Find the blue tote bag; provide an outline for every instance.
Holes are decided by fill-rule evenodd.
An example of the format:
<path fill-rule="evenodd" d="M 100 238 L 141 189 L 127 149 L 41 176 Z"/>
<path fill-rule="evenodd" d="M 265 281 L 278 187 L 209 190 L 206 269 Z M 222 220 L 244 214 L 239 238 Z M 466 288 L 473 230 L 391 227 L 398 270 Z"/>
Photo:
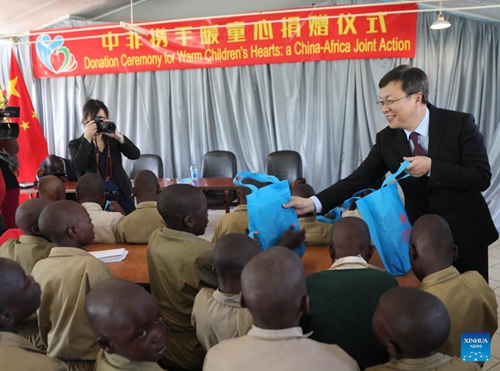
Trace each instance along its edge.
<path fill-rule="evenodd" d="M 387 271 L 393 275 L 405 275 L 411 268 L 409 257 L 409 240 L 411 229 L 411 225 L 408 220 L 407 214 L 398 193 L 396 182 L 411 175 L 407 174 L 397 179 L 410 163 L 409 161 L 404 161 L 397 172 L 388 177 L 383 183 L 382 187 L 366 196 L 357 200 L 356 203 L 363 219 L 367 223 L 371 237 L 376 247 L 382 261 Z"/>
<path fill-rule="evenodd" d="M 251 237 L 257 230 L 261 251 L 279 244 L 284 233 L 294 224 L 296 232 L 300 230 L 297 214 L 293 208 L 287 209 L 283 208 L 283 204 L 291 201 L 291 195 L 289 185 L 287 180 L 280 181 L 274 176 L 258 173 L 242 172 L 238 172 L 233 181 L 234 184 L 251 189 L 252 193 L 246 196 L 249 222 L 249 229 Z M 245 179 L 252 179 L 262 183 L 272 183 L 263 187 L 259 188 L 251 184 L 245 184 L 241 182 Z M 302 243 L 300 247 L 293 250 L 300 258 L 305 252 L 305 245 Z"/>

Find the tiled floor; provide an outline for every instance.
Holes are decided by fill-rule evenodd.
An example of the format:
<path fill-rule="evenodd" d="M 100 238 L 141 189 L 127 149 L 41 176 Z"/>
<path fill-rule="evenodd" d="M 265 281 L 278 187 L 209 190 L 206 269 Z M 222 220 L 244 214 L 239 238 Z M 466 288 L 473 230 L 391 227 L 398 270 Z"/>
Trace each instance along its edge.
<path fill-rule="evenodd" d="M 500 319 L 500 239 L 489 247 L 489 284 L 495 292 L 497 296 L 497 302 L 499 303 L 498 316 Z M 491 343 L 491 360 L 484 365 L 483 370 L 500 371 L 500 328 L 494 336 Z M 216 221 L 220 216 L 224 214 L 224 210 L 209 210 L 209 222 L 204 235 L 200 237 L 210 241 L 213 235 Z"/>

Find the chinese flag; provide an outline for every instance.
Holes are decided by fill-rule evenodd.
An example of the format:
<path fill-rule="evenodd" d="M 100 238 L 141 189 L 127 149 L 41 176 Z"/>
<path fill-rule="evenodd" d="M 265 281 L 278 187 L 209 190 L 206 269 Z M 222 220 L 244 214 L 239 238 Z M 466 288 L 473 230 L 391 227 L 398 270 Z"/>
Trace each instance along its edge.
<path fill-rule="evenodd" d="M 7 92 L 8 96 L 8 106 L 20 106 L 20 117 L 10 120 L 19 123 L 19 138 L 18 136 L 19 150 L 18 156 L 19 164 L 19 174 L 18 178 L 19 182 L 32 182 L 36 176 L 36 171 L 41 163 L 48 155 L 47 143 L 38 120 L 38 116 L 35 112 L 22 75 L 16 58 L 13 49 L 11 55 L 10 74 Z"/>

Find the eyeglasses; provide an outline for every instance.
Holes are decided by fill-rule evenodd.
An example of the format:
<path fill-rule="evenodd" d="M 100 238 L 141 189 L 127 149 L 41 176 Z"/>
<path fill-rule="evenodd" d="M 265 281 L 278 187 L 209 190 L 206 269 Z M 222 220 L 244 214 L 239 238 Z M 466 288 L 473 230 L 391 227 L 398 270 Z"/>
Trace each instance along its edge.
<path fill-rule="evenodd" d="M 390 100 L 380 101 L 375 102 L 377 106 L 381 109 L 385 107 L 389 107 L 393 105 L 394 103 L 398 101 L 409 97 L 416 93 L 410 93 L 412 94 L 407 94 L 407 95 L 400 98 L 394 100 Z"/>

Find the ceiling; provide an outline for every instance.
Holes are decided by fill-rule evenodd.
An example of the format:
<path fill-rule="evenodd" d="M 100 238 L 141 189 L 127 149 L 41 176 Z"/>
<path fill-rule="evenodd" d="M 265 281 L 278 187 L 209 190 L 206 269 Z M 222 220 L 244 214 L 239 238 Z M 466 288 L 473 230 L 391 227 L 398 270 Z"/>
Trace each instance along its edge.
<path fill-rule="evenodd" d="M 131 22 L 130 0 L 19 0 L 12 6 L 13 0 L 0 0 L 0 36 L 10 36 L 26 34 L 29 30 L 40 29 L 70 16 L 80 18 L 111 22 L 126 21 Z M 260 11 L 299 7 L 311 5 L 315 0 L 255 0 L 251 1 L 219 0 L 133 0 L 133 21 L 142 21 L 202 17 Z M 496 8 L 453 11 L 454 14 L 500 23 L 500 0 L 442 0 L 443 10 L 460 7 L 473 7 L 487 5 L 496 5 Z M 421 0 L 421 8 L 439 8 L 439 1 Z M 370 0 L 369 3 L 388 2 L 391 0 Z M 320 1 L 325 4 L 329 1 Z"/>

